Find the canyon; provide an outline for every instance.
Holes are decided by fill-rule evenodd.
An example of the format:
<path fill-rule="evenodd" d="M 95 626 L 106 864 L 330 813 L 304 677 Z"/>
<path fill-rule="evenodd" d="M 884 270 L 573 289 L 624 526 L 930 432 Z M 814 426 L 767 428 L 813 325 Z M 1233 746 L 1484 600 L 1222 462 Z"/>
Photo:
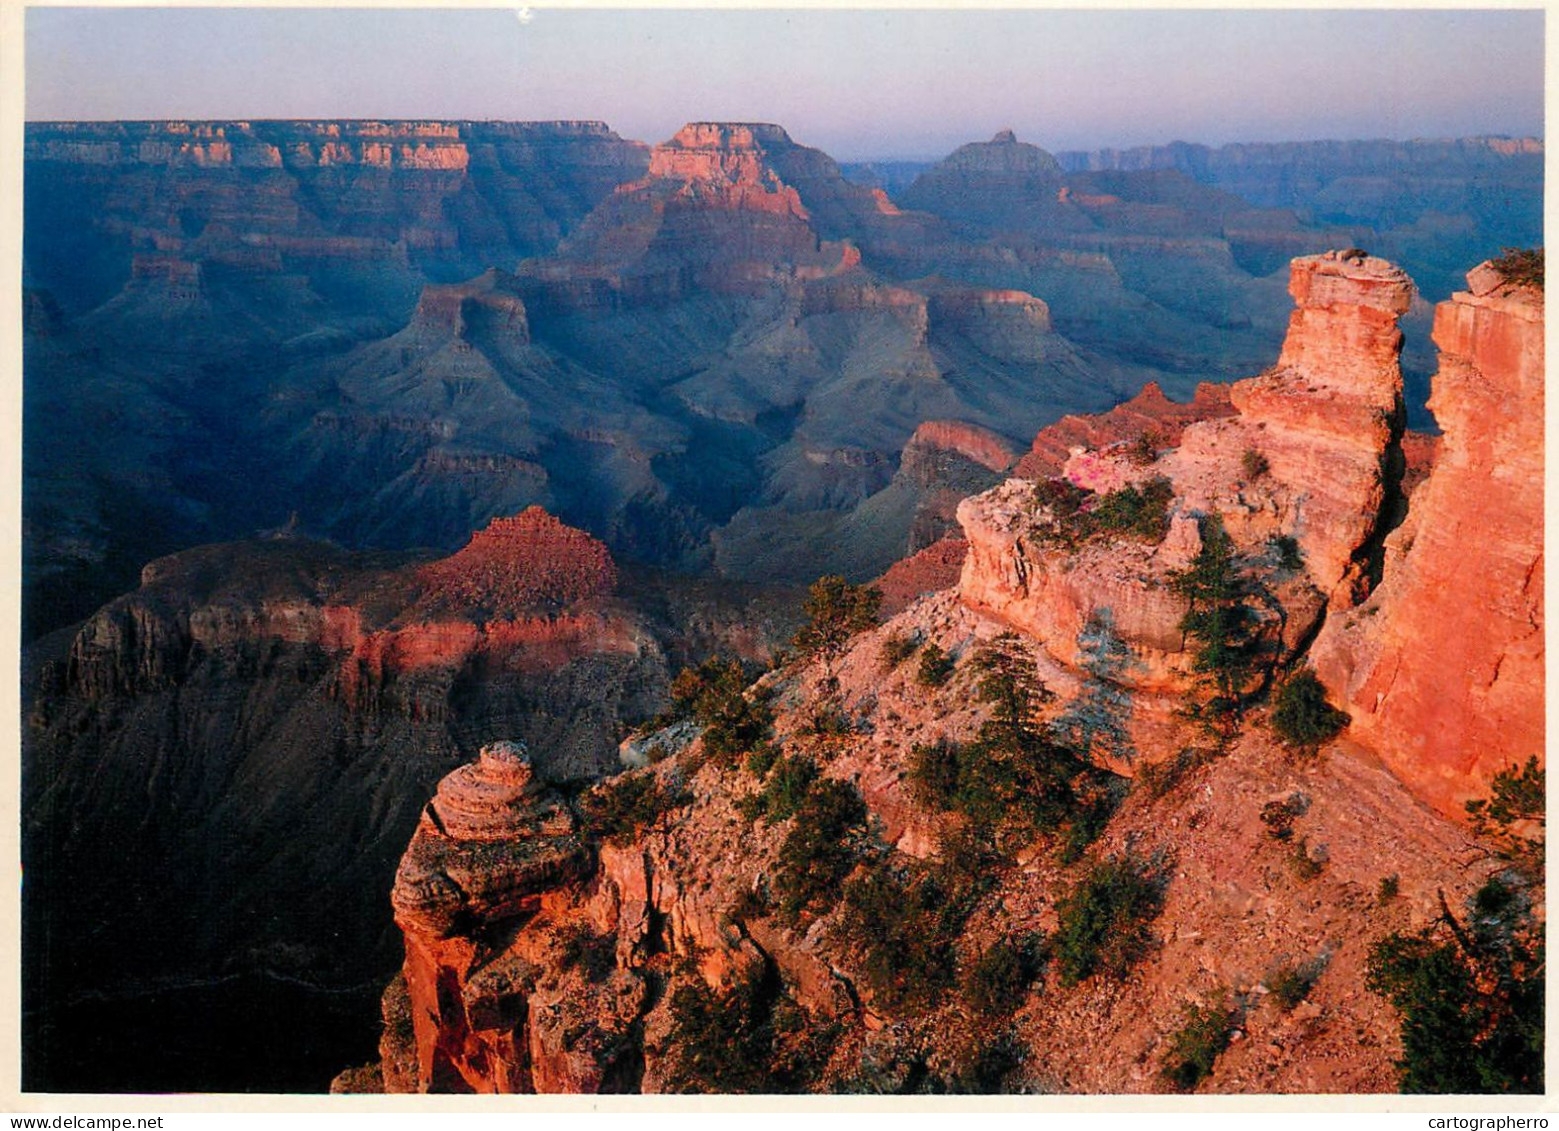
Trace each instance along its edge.
<path fill-rule="evenodd" d="M 1453 291 L 1443 268 L 1541 237 L 1527 206 L 1474 207 L 1467 185 L 1489 175 L 1516 201 L 1541 200 L 1540 142 L 1050 155 L 1004 131 L 896 183 L 838 163 L 771 124 L 693 122 L 656 147 L 621 138 L 601 122 L 260 122 L 30 123 L 25 168 L 23 813 L 26 1078 L 42 1090 L 318 1090 L 369 1091 L 994 1090 L 1156 1091 L 1163 1044 L 1185 1004 L 1236 995 L 1241 1037 L 1218 1061 L 1214 1091 L 1373 1091 L 1394 1087 L 1395 1012 L 1362 982 L 1381 925 L 1414 931 L 1502 872 L 1464 813 L 1511 765 L 1542 754 L 1542 293 L 1485 262 Z M 969 849 L 966 819 L 913 784 L 927 751 L 977 747 L 1003 717 L 984 692 L 988 671 L 1022 672 L 1038 734 L 1094 727 L 1065 786 L 1094 817 Z M 1125 981 L 1036 975 L 998 1024 L 953 991 L 988 951 L 1056 935 L 1088 867 L 1123 859 L 1151 864 L 1161 904 L 1138 972 Z M 1177 579 L 1225 539 L 1250 593 L 1249 721 L 1214 746 L 1183 709 L 1206 685 Z M 980 862 L 934 996 L 913 1009 L 873 963 L 867 893 L 953 883 L 970 851 Z M 1297 755 L 1268 730 L 1269 697 L 1303 668 L 1352 722 L 1317 753 Z M 815 654 L 799 644 L 810 582 L 826 573 L 878 587 L 877 622 Z M 690 1069 L 689 1026 L 722 1010 L 773 1044 L 761 1080 Z M 787 852 L 831 804 L 841 858 L 832 894 L 786 908 Z M 721 686 L 733 718 L 769 718 L 735 753 L 690 703 L 685 668 Z M 1443 245 L 1383 185 L 1404 165 L 1462 242 Z M 1279 960 L 1314 971 L 1312 997 L 1290 1013 L 1263 1005 Z M 1305 865 L 1263 823 L 1272 804 L 1295 808 Z M 196 1035 L 235 1008 L 254 1021 L 213 1048 Z M 309 1041 L 286 1036 L 299 1009 L 320 1019 Z M 1377 908 L 1373 891 L 1390 871 L 1402 894 Z"/>
<path fill-rule="evenodd" d="M 392 898 L 407 953 L 384 995 L 380 1059 L 337 1078 L 342 1091 L 697 1091 L 729 1089 L 734 1056 L 772 1056 L 759 1090 L 1161 1091 L 1177 1012 L 1234 996 L 1234 1043 L 1216 1059 L 1215 1091 L 1361 1092 L 1392 1089 L 1398 1045 L 1390 1009 L 1364 986 L 1372 939 L 1437 919 L 1501 867 L 1470 840 L 1461 802 L 1485 793 L 1493 771 L 1543 754 L 1541 601 L 1524 581 L 1541 561 L 1540 478 L 1529 473 L 1542 400 L 1541 294 L 1483 267 L 1436 314 L 1442 356 L 1434 400 L 1448 426 L 1443 450 L 1411 495 L 1407 519 L 1383 539 L 1401 483 L 1400 331 L 1410 286 L 1400 269 L 1359 252 L 1295 259 L 1289 284 L 1296 306 L 1278 364 L 1191 411 L 1161 412 L 1181 428 L 1150 460 L 1126 461 L 1133 437 L 1110 437 L 1104 415 L 1054 478 L 1014 479 L 964 501 L 957 514 L 968 547 L 957 582 L 913 600 L 830 653 L 800 656 L 762 676 L 746 696 L 772 706 L 772 754 L 732 762 L 710 746 L 717 723 L 661 761 L 599 787 L 657 799 L 630 824 L 606 824 L 587 801 L 574 811 L 536 781 L 525 746 L 497 744 L 440 783 L 401 862 Z M 992 721 L 982 680 L 1011 662 L 1046 689 L 1031 702 L 1054 728 L 1102 676 L 1086 641 L 1102 616 L 1119 647 L 1125 754 L 1107 760 L 1119 793 L 1092 852 L 1159 868 L 1161 903 L 1130 978 L 1067 975 L 1064 950 L 1006 1001 L 999 1024 L 953 990 L 906 1000 L 905 979 L 937 972 L 911 936 L 893 945 L 896 975 L 874 965 L 867 898 L 873 882 L 898 893 L 890 915 L 932 931 L 903 876 L 956 876 L 970 825 L 926 800 L 924 750 L 982 741 Z M 1222 515 L 1241 567 L 1263 582 L 1259 616 L 1278 667 L 1308 654 L 1355 722 L 1317 752 L 1297 756 L 1265 725 L 1251 724 L 1168 776 L 1197 730 L 1171 709 L 1195 683 L 1182 622 L 1186 599 L 1164 580 L 1163 560 L 1191 563 L 1209 515 Z M 979 860 L 982 878 L 954 940 L 965 972 L 1012 939 L 1064 937 L 1080 865 L 1059 836 L 1028 833 Z M 1037 485 L 1062 478 L 1103 495 L 1157 472 L 1172 484 L 1163 531 L 1079 548 L 1046 541 L 1047 504 L 1028 500 Z M 1514 526 L 1468 574 L 1491 595 L 1473 632 L 1451 610 L 1467 601 L 1435 537 L 1490 509 Z M 823 796 L 855 796 L 842 857 L 795 857 Z M 941 647 L 951 663 L 938 683 L 914 675 L 893 641 Z M 778 811 L 775 775 L 802 762 L 812 768 L 808 799 Z M 1275 997 L 1282 961 L 1303 961 L 1311 979 L 1299 1005 Z M 798 873 L 810 884 L 832 861 L 834 879 L 798 905 L 789 898 Z M 1460 668 L 1493 663 L 1497 678 L 1460 696 Z M 1275 810 L 1306 832 L 1291 852 L 1273 832 Z M 1286 535 L 1301 547 L 1297 565 L 1274 560 L 1267 543 Z M 1241 455 L 1258 443 L 1269 466 L 1241 475 Z M 745 1025 L 766 1009 L 772 1030 L 755 1045 Z M 1369 691 L 1384 665 L 1402 670 L 1384 696 Z M 1076 419 L 1034 445 L 1042 451 L 1082 429 Z M 1115 421 L 1150 418 L 1158 396 Z M 723 1057 L 705 1041 L 749 1041 Z M 1390 899 L 1375 894 L 1390 867 Z"/>
<path fill-rule="evenodd" d="M 1309 200 L 1243 197 L 1209 178 L 1220 162 L 1081 169 L 1005 132 L 962 148 L 890 198 L 773 125 L 694 123 L 658 147 L 625 140 L 600 122 L 251 122 L 31 123 L 25 156 L 25 604 L 28 639 L 77 621 L 134 584 L 142 563 L 168 552 L 286 524 L 359 548 L 452 550 L 489 519 L 540 504 L 635 562 L 756 582 L 806 582 L 822 570 L 870 579 L 929 536 L 895 474 L 919 425 L 935 418 L 978 424 L 1019 448 L 1064 413 L 1104 411 L 1152 382 L 1173 398 L 1256 371 L 1280 342 L 1286 315 L 1283 272 L 1292 254 L 1377 243 L 1387 216 L 1360 206 L 1333 218 Z M 1369 158 L 1381 177 L 1407 166 L 1437 178 L 1436 215 L 1455 218 L 1458 242 L 1446 255 L 1462 271 L 1493 248 L 1538 242 L 1539 144 L 1468 144 L 1442 154 L 1411 144 Z M 1325 183 L 1342 202 L 1358 180 L 1359 154 L 1319 145 L 1286 150 L 1261 165 L 1286 184 Z M 1424 428 L 1430 304 L 1450 294 L 1445 283 L 1405 318 L 1409 422 Z M 1510 207 L 1491 208 L 1474 187 L 1492 176 Z M 1435 269 L 1424 259 L 1397 257 L 1421 286 Z"/>

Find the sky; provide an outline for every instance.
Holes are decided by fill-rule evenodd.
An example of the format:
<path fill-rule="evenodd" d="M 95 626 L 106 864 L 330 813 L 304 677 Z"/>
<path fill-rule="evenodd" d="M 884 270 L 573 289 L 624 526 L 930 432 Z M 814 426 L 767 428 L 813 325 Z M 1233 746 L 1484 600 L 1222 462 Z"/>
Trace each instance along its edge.
<path fill-rule="evenodd" d="M 1206 11 L 1079 11 L 575 10 L 535 7 L 523 10 L 29 8 L 26 19 L 26 107 L 29 120 L 206 118 L 601 119 L 625 136 L 656 143 L 690 120 L 769 120 L 839 159 L 933 158 L 1006 127 L 1051 151 L 1165 143 L 1543 134 L 1543 14 L 1542 10 Z"/>

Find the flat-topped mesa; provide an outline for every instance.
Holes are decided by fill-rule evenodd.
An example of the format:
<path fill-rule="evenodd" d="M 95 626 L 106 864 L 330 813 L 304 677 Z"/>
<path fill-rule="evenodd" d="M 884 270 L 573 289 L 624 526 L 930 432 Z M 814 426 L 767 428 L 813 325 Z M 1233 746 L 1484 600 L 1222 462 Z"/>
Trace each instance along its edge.
<path fill-rule="evenodd" d="M 1411 282 L 1397 268 L 1359 253 L 1333 253 L 1293 261 L 1291 290 L 1298 304 L 1279 366 L 1230 388 L 1230 411 L 1209 391 L 1200 421 L 1166 410 L 1157 391 L 1140 395 L 1136 410 L 1114 410 L 1119 424 L 1139 425 L 1136 436 L 1116 439 L 1099 448 L 1073 446 L 1055 474 L 1056 452 L 1039 437 L 1023 471 L 1046 473 L 1095 493 L 1095 499 L 1161 477 L 1170 485 L 1162 536 L 1156 544 L 1133 537 L 1093 537 L 1072 546 L 1037 484 L 1018 479 L 961 503 L 957 514 L 970 546 L 959 585 L 964 602 L 997 614 L 1039 639 L 1062 663 L 1078 664 L 1077 639 L 1093 616 L 1107 614 L 1134 657 L 1121 681 L 1151 691 L 1179 691 L 1193 678 L 1187 640 L 1178 627 L 1185 605 L 1168 583 L 1201 549 L 1200 523 L 1212 514 L 1220 517 L 1246 570 L 1257 574 L 1275 601 L 1262 615 L 1276 655 L 1288 654 L 1307 640 L 1326 608 L 1348 608 L 1363 598 L 1386 494 L 1388 467 L 1400 460 L 1401 378 L 1396 356 L 1402 339 L 1394 323 L 1411 298 Z M 1088 437 L 1087 418 L 1064 422 L 1067 437 Z M 1107 414 L 1096 419 L 1103 439 Z M 1163 431 L 1147 422 L 1164 417 Z"/>
<path fill-rule="evenodd" d="M 1054 350 L 1053 325 L 1049 306 L 1041 299 L 1024 291 L 953 286 L 937 286 L 926 301 L 931 332 L 946 328 L 967 337 L 985 353 L 1012 362 L 1041 363 Z"/>
<path fill-rule="evenodd" d="M 665 150 L 683 149 L 687 150 L 706 149 L 748 150 L 794 146 L 794 142 L 782 126 L 772 123 L 748 122 L 721 122 L 705 121 L 687 123 L 661 148 Z"/>
<path fill-rule="evenodd" d="M 495 331 L 515 345 L 530 342 L 529 321 L 525 305 L 514 289 L 515 278 L 493 268 L 475 279 L 460 284 L 431 284 L 423 288 L 413 319 L 414 326 L 421 330 L 462 337 L 472 328 Z"/>
<path fill-rule="evenodd" d="M 1469 289 L 1436 307 L 1433 336 L 1441 354 L 1429 404 L 1444 432 L 1431 474 L 1413 494 L 1407 520 L 1386 539 L 1382 582 L 1361 607 L 1329 618 L 1311 651 L 1314 667 L 1335 698 L 1353 716 L 1349 735 L 1375 750 L 1398 777 L 1445 814 L 1460 818 L 1465 800 L 1487 795 L 1494 774 L 1533 755 L 1545 760 L 1543 545 L 1544 511 L 1544 303 L 1541 291 L 1508 283 L 1486 263 L 1468 274 Z"/>
<path fill-rule="evenodd" d="M 616 568 L 605 546 L 584 532 L 566 525 L 539 507 L 532 506 L 517 516 L 493 519 L 486 529 L 474 533 L 468 545 L 453 555 L 425 567 L 419 572 L 427 601 L 509 615 L 567 606 L 607 595 L 616 585 Z"/>
<path fill-rule="evenodd" d="M 471 145 L 512 142 L 544 145 L 584 141 L 639 145 L 621 140 L 604 122 L 592 121 L 492 122 L 377 120 L 266 120 L 254 121 L 54 122 L 28 123 L 25 142 L 27 159 L 85 164 L 131 164 L 201 168 L 214 167 L 307 168 L 340 165 L 422 170 L 464 170 L 469 166 Z"/>

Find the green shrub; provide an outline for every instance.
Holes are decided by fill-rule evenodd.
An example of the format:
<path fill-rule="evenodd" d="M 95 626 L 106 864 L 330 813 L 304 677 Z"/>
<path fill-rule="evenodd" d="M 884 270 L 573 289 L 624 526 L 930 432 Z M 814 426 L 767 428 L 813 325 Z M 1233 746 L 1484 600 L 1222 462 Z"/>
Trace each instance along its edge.
<path fill-rule="evenodd" d="M 1166 795 L 1188 775 L 1217 757 L 1217 751 L 1211 748 L 1187 746 L 1161 762 L 1144 765 L 1137 770 L 1135 780 L 1138 786 L 1146 791 L 1150 797 L 1157 799 Z"/>
<path fill-rule="evenodd" d="M 1001 937 L 965 967 L 961 981 L 961 996 L 965 1004 L 976 1014 L 983 1017 L 1009 1015 L 1020 1006 L 1026 993 L 1040 972 L 1043 958 L 1043 937 L 1036 934 L 1028 934 L 1015 939 Z"/>
<path fill-rule="evenodd" d="M 1169 528 L 1168 506 L 1173 497 L 1173 486 L 1167 478 L 1160 476 L 1152 479 L 1142 486 L 1130 485 L 1103 496 L 1090 512 L 1092 529 L 1087 532 L 1088 537 L 1104 534 L 1114 534 L 1154 543 L 1162 541 Z"/>
<path fill-rule="evenodd" d="M 956 967 L 956 946 L 978 894 L 975 890 L 949 889 L 936 869 L 920 864 L 896 865 L 886 859 L 849 882 L 845 888 L 844 931 L 861 952 L 860 976 L 876 1004 L 894 1013 L 932 1009 L 942 993 L 953 984 Z"/>
<path fill-rule="evenodd" d="M 1252 593 L 1250 582 L 1243 574 L 1220 516 L 1213 514 L 1200 522 L 1202 545 L 1190 566 L 1170 577 L 1171 588 L 1187 601 L 1188 607 L 1178 626 L 1192 642 L 1193 670 L 1198 674 L 1204 698 L 1190 701 L 1187 712 L 1204 723 L 1210 733 L 1225 741 L 1237 731 L 1244 704 L 1245 690 L 1257 668 L 1262 644 L 1251 603 Z"/>
<path fill-rule="evenodd" d="M 956 1050 L 945 1084 L 946 1091 L 951 1094 L 978 1095 L 1007 1094 L 1026 1090 L 1018 1071 L 1026 1064 L 1027 1048 L 1013 1031 L 1006 1030 L 992 1037 L 979 1033 L 962 1042 Z"/>
<path fill-rule="evenodd" d="M 1518 886 L 1495 877 L 1471 899 L 1472 930 L 1462 924 L 1442 901 L 1442 915 L 1433 925 L 1412 934 L 1393 933 L 1372 946 L 1366 965 L 1366 987 L 1388 999 L 1399 1013 L 1403 1057 L 1398 1063 L 1400 1090 L 1411 1093 L 1541 1093 L 1544 1089 L 1544 949 L 1542 932 Z"/>
<path fill-rule="evenodd" d="M 1291 872 L 1302 882 L 1308 882 L 1318 877 L 1324 869 L 1324 856 L 1319 857 L 1311 852 L 1307 838 L 1300 838 L 1294 845 L 1288 859 Z"/>
<path fill-rule="evenodd" d="M 1082 844 L 1092 839 L 1108 818 L 1098 786 L 1106 777 L 1092 769 L 1069 748 L 1054 742 L 1034 721 L 1035 705 L 1049 694 L 1034 676 L 1033 665 L 1016 641 L 1000 638 L 975 656 L 971 666 L 979 673 L 976 696 L 994 708 L 974 740 L 960 746 L 945 740 L 912 748 L 908 777 L 908 793 L 919 804 L 934 810 L 955 810 L 968 818 L 975 835 L 989 841 L 1004 835 L 1026 837 L 1076 824 L 1072 839 Z M 1099 781 L 1082 782 L 1090 774 Z"/>
<path fill-rule="evenodd" d="M 941 687 L 947 682 L 955 669 L 955 661 L 934 641 L 926 644 L 922 652 L 917 672 L 917 682 L 927 688 Z"/>
<path fill-rule="evenodd" d="M 783 915 L 792 922 L 806 914 L 821 913 L 837 899 L 841 883 L 853 867 L 859 854 L 852 833 L 864 826 L 868 812 L 853 785 L 833 779 L 821 779 L 812 785 L 781 847 L 773 879 L 773 892 Z"/>
<path fill-rule="evenodd" d="M 1271 717 L 1272 727 L 1282 741 L 1294 748 L 1313 750 L 1337 735 L 1349 723 L 1349 715 L 1331 705 L 1327 700 L 1324 687 L 1311 669 L 1303 669 L 1286 680 L 1277 693 Z"/>
<path fill-rule="evenodd" d="M 1183 1009 L 1183 1025 L 1169 1037 L 1169 1044 L 1160 1068 L 1161 1077 L 1169 1087 L 1182 1092 L 1192 1091 L 1213 1072 L 1215 1061 L 1231 1042 L 1236 1014 L 1227 1006 L 1226 994 L 1221 993 L 1211 1002 L 1204 1005 L 1184 1004 Z"/>
<path fill-rule="evenodd" d="M 1241 460 L 1241 466 L 1245 479 L 1254 480 L 1266 475 L 1270 469 L 1270 464 L 1265 455 L 1255 448 L 1249 448 L 1244 451 Z"/>
<path fill-rule="evenodd" d="M 588 837 L 618 845 L 629 844 L 665 812 L 691 803 L 691 797 L 681 790 L 663 785 L 654 773 L 628 774 L 597 785 L 581 797 L 580 804 L 583 832 Z"/>
<path fill-rule="evenodd" d="M 1300 546 L 1296 538 L 1290 535 L 1277 535 L 1270 539 L 1268 545 L 1270 550 L 1277 558 L 1278 569 L 1288 572 L 1296 572 L 1304 567 L 1304 559 Z"/>
<path fill-rule="evenodd" d="M 1534 878 L 1542 876 L 1546 840 L 1542 833 L 1545 821 L 1546 774 L 1534 755 L 1520 768 L 1513 764 L 1496 774 L 1491 782 L 1491 797 L 1469 801 L 1464 805 L 1475 834 L 1494 842 L 1501 854 Z"/>
<path fill-rule="evenodd" d="M 1158 476 L 1141 485 L 1132 484 L 1104 495 L 1093 495 L 1063 479 L 1048 480 L 1036 487 L 1036 533 L 1043 541 L 1073 549 L 1092 539 L 1107 536 L 1126 537 L 1153 543 L 1161 542 L 1169 526 L 1168 507 L 1173 498 L 1173 486 L 1167 478 Z"/>
<path fill-rule="evenodd" d="M 1531 286 L 1541 291 L 1544 287 L 1544 251 L 1542 247 L 1524 249 L 1508 247 L 1503 249 L 1503 254 L 1491 261 L 1491 265 L 1509 284 Z"/>
<path fill-rule="evenodd" d="M 855 725 L 836 698 L 826 696 L 809 704 L 798 728 L 799 734 L 819 738 L 838 738 L 854 733 Z"/>
<path fill-rule="evenodd" d="M 1382 877 L 1377 888 L 1377 903 L 1383 907 L 1398 897 L 1400 893 L 1400 878 L 1398 874 L 1394 873 L 1389 876 Z"/>
<path fill-rule="evenodd" d="M 819 578 L 810 588 L 803 608 L 809 620 L 793 637 L 792 646 L 801 657 L 821 656 L 829 666 L 854 635 L 877 624 L 883 594 L 877 589 L 848 584 L 842 576 L 833 575 Z"/>
<path fill-rule="evenodd" d="M 1102 835 L 1124 796 L 1125 790 L 1124 784 L 1114 777 L 1090 782 L 1085 789 L 1074 790 L 1078 800 L 1071 817 L 1066 823 L 1057 856 L 1057 862 L 1066 867 L 1082 859 L 1087 849 Z"/>
<path fill-rule="evenodd" d="M 1259 817 L 1266 828 L 1266 835 L 1276 841 L 1287 841 L 1292 839 L 1295 820 L 1308 810 L 1308 802 L 1302 793 L 1295 792 L 1280 800 L 1269 801 L 1264 804 Z"/>
<path fill-rule="evenodd" d="M 774 743 L 765 742 L 759 744 L 752 749 L 747 758 L 745 763 L 747 770 L 760 779 L 766 776 L 770 770 L 783 753 L 783 748 Z"/>
<path fill-rule="evenodd" d="M 918 639 L 914 635 L 904 634 L 891 635 L 883 642 L 881 654 L 881 666 L 884 673 L 894 670 L 912 655 L 920 646 Z"/>
<path fill-rule="evenodd" d="M 818 767 L 812 759 L 803 755 L 785 757 L 777 762 L 762 789 L 756 796 L 754 815 L 763 817 L 768 823 L 775 824 L 782 822 L 798 812 L 806 800 L 811 786 L 818 779 Z"/>
<path fill-rule="evenodd" d="M 1065 528 L 1068 520 L 1078 513 L 1082 506 L 1091 496 L 1091 492 L 1072 483 L 1064 478 L 1049 478 L 1036 484 L 1034 494 L 1036 517 L 1043 511 L 1054 529 Z"/>
<path fill-rule="evenodd" d="M 944 738 L 940 738 L 929 744 L 915 744 L 911 750 L 906 780 L 909 797 L 922 807 L 936 811 L 944 811 L 955 807 L 958 792 L 959 752 L 957 745 Z"/>
<path fill-rule="evenodd" d="M 1037 708 L 1054 697 L 1036 675 L 1034 662 L 1015 633 L 1006 632 L 984 645 L 974 657 L 971 665 L 977 674 L 976 694 L 979 701 L 993 706 L 993 719 L 1006 729 L 1034 732 L 1034 715 Z"/>
<path fill-rule="evenodd" d="M 1292 1011 L 1309 995 L 1321 971 L 1316 964 L 1301 965 L 1290 963 L 1283 963 L 1264 979 L 1269 995 L 1280 1010 L 1284 1012 Z"/>
<path fill-rule="evenodd" d="M 696 719 L 705 729 L 702 737 L 704 754 L 722 765 L 730 765 L 739 754 L 755 749 L 769 737 L 773 721 L 768 693 L 758 687 L 748 691 L 747 673 L 739 661 L 715 658 L 706 661 L 697 668 L 684 668 L 671 685 L 672 708 Z"/>
<path fill-rule="evenodd" d="M 1137 467 L 1146 467 L 1152 465 L 1158 458 L 1159 436 L 1150 429 L 1138 433 L 1126 450 L 1127 458 Z"/>
<path fill-rule="evenodd" d="M 670 995 L 669 1010 L 670 1025 L 665 1044 L 665 1091 L 678 1094 L 791 1093 L 808 1090 L 829 1057 L 838 1026 L 819 1026 L 785 993 L 777 978 L 766 972 L 717 991 L 695 977 L 678 986 Z"/>
<path fill-rule="evenodd" d="M 1054 941 L 1054 956 L 1062 982 L 1070 987 L 1096 975 L 1120 978 L 1147 949 L 1150 942 L 1149 925 L 1163 907 L 1163 879 L 1148 863 L 1128 854 L 1096 863 L 1057 906 L 1059 925 Z"/>

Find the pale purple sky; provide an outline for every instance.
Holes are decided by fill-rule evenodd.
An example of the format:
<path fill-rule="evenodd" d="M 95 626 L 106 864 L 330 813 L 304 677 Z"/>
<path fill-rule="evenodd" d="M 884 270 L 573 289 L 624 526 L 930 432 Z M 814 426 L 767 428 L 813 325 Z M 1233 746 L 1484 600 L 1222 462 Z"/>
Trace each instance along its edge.
<path fill-rule="evenodd" d="M 511 119 L 599 118 L 629 137 L 659 142 L 688 119 L 771 120 L 838 158 L 933 157 L 1005 127 L 1050 150 L 1157 143 L 1543 134 L 1543 11 L 1520 11 L 785 11 L 530 10 L 528 23 L 513 10 L 31 9 L 27 12 L 27 115 L 29 119 L 376 117 Z"/>

